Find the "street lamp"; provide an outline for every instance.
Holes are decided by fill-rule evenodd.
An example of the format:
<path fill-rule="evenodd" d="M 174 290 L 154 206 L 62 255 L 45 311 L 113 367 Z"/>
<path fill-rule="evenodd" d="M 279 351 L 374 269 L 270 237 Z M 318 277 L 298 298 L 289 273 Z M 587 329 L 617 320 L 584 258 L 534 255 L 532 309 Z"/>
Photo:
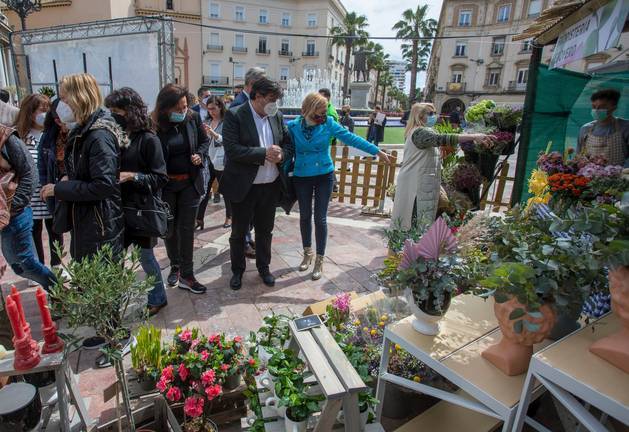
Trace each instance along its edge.
<path fill-rule="evenodd" d="M 234 61 L 233 58 L 234 57 L 229 57 L 229 61 L 232 65 L 232 94 L 234 94 L 235 88 L 235 74 L 234 69 L 235 71 L 235 64 L 238 63 Z"/>
<path fill-rule="evenodd" d="M 41 10 L 41 0 L 3 0 L 8 9 L 12 10 L 19 16 L 21 21 L 22 31 L 26 30 L 26 17 L 32 13 L 37 12 Z"/>

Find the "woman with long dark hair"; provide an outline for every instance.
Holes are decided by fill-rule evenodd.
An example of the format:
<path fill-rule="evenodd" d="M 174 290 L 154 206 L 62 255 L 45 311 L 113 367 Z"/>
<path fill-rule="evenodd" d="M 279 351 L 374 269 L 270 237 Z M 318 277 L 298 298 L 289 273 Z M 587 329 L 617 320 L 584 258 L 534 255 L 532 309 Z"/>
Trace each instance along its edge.
<path fill-rule="evenodd" d="M 161 143 L 151 128 L 146 105 L 139 94 L 128 86 L 114 91 L 105 98 L 105 106 L 110 109 L 113 118 L 127 134 L 130 141 L 128 146 L 121 148 L 120 165 L 120 182 L 123 207 L 132 206 L 138 199 L 149 199 L 153 196 L 161 194 L 161 190 L 168 181 Z M 145 273 L 155 279 L 154 287 L 148 294 L 148 311 L 150 317 L 156 314 L 168 304 L 160 267 L 152 250 L 157 243 L 156 237 L 148 237 L 134 233 L 126 225 L 124 240 L 124 247 L 134 245 L 140 248 L 140 262 Z"/>
<path fill-rule="evenodd" d="M 208 156 L 210 160 L 211 174 L 208 185 L 208 192 L 202 200 L 199 207 L 197 218 L 197 227 L 203 229 L 204 225 L 203 220 L 210 197 L 210 190 L 215 179 L 220 183 L 224 168 L 224 161 L 225 153 L 222 144 L 223 139 L 222 135 L 223 121 L 226 110 L 225 104 L 222 98 L 218 96 L 210 96 L 206 101 L 206 105 L 210 120 L 209 124 L 204 124 L 205 129 L 210 139 Z M 224 199 L 226 214 L 223 228 L 231 228 L 231 205 L 229 201 Z"/>
<path fill-rule="evenodd" d="M 50 107 L 50 101 L 47 96 L 39 94 L 32 94 L 23 99 L 15 125 L 18 135 L 22 139 L 34 160 L 35 165 L 39 166 L 40 143 L 43 135 L 46 117 Z M 52 215 L 47 206 L 40 196 L 41 187 L 37 186 L 31 199 L 31 207 L 33 214 L 33 230 L 32 234 L 39 261 L 44 265 L 45 257 L 42 236 L 44 224 L 48 234 L 51 266 L 58 266 L 61 262 L 55 249 L 54 242 L 63 243 L 63 237 L 52 230 Z"/>
<path fill-rule="evenodd" d="M 168 175 L 168 182 L 162 192 L 163 199 L 167 202 L 174 217 L 174 228 L 165 242 L 171 268 L 168 278 L 168 286 L 176 286 L 196 294 L 204 294 L 207 288 L 196 280 L 193 271 L 193 247 L 195 222 L 201 197 L 204 193 L 206 187 L 202 172 L 203 160 L 209 149 L 209 140 L 198 113 L 188 109 L 188 89 L 175 84 L 167 84 L 158 95 L 153 116 L 158 136 L 161 142 Z"/>

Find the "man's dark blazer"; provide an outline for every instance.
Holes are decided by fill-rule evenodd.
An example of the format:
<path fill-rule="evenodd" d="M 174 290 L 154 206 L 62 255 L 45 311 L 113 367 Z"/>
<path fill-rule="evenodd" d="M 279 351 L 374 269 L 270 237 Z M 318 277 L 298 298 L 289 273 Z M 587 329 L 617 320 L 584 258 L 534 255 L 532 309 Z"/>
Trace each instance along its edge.
<path fill-rule="evenodd" d="M 259 138 L 251 107 L 248 102 L 238 107 L 227 111 L 224 119 L 222 135 L 226 163 L 219 187 L 220 193 L 224 195 L 227 200 L 237 203 L 242 202 L 249 192 L 260 166 L 264 166 L 266 154 L 266 148 L 260 146 Z M 287 128 L 284 124 L 282 115 L 279 111 L 275 116 L 269 118 L 273 136 L 273 143 L 283 149 L 283 162 L 292 160 L 294 155 L 294 146 Z M 285 184 L 283 163 L 276 164 L 280 172 L 283 194 L 285 193 Z"/>
<path fill-rule="evenodd" d="M 244 91 L 241 91 L 230 104 L 230 109 L 236 108 L 248 102 L 249 100 L 248 96 L 246 95 Z"/>

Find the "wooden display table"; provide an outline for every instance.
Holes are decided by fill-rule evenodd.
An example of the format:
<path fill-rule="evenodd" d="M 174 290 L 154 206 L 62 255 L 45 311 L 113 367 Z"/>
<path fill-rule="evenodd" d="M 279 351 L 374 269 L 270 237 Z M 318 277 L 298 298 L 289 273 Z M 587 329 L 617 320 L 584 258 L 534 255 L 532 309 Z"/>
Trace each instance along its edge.
<path fill-rule="evenodd" d="M 376 398 L 380 401 L 377 413 L 378 421 L 381 415 L 383 404 L 393 402 L 384 400 L 385 386 L 390 382 L 444 400 L 402 427 L 399 431 L 421 430 L 437 423 L 440 431 L 460 431 L 463 423 L 466 431 L 487 431 L 495 428 L 503 421 L 502 431 L 509 431 L 515 416 L 526 375 L 509 377 L 480 356 L 483 350 L 500 340 L 501 334 L 493 310 L 493 299 L 486 300 L 470 295 L 462 295 L 453 299 L 451 306 L 441 322 L 439 334 L 434 336 L 422 335 L 412 328 L 412 315 L 385 328 L 383 348 Z M 400 377 L 387 372 L 390 347 L 396 343 L 416 358 L 461 389 L 453 393 Z M 541 349 L 543 345 L 534 348 Z"/>
<path fill-rule="evenodd" d="M 530 364 L 522 394 L 513 431 L 521 431 L 524 422 L 537 426 L 524 416 L 530 402 L 533 383 L 537 381 L 553 394 L 558 401 L 575 416 L 580 423 L 590 431 L 608 431 L 577 399 L 577 398 L 629 426 L 629 375 L 597 356 L 589 352 L 589 348 L 594 342 L 619 330 L 620 325 L 616 315 L 608 314 L 599 320 L 566 337 L 534 355 Z"/>

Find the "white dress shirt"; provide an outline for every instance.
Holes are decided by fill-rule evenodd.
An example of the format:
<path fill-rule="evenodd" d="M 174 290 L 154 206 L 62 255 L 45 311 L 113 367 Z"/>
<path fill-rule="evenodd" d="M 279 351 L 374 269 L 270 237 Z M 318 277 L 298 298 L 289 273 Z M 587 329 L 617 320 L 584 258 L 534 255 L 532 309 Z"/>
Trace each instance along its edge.
<path fill-rule="evenodd" d="M 274 144 L 274 140 L 272 131 L 268 116 L 260 117 L 249 101 L 250 108 L 252 112 L 258 135 L 260 146 L 264 148 L 269 148 Z M 257 174 L 252 184 L 266 184 L 274 182 L 279 175 L 279 172 L 276 164 L 266 160 L 265 161 L 264 165 L 259 167 Z"/>

